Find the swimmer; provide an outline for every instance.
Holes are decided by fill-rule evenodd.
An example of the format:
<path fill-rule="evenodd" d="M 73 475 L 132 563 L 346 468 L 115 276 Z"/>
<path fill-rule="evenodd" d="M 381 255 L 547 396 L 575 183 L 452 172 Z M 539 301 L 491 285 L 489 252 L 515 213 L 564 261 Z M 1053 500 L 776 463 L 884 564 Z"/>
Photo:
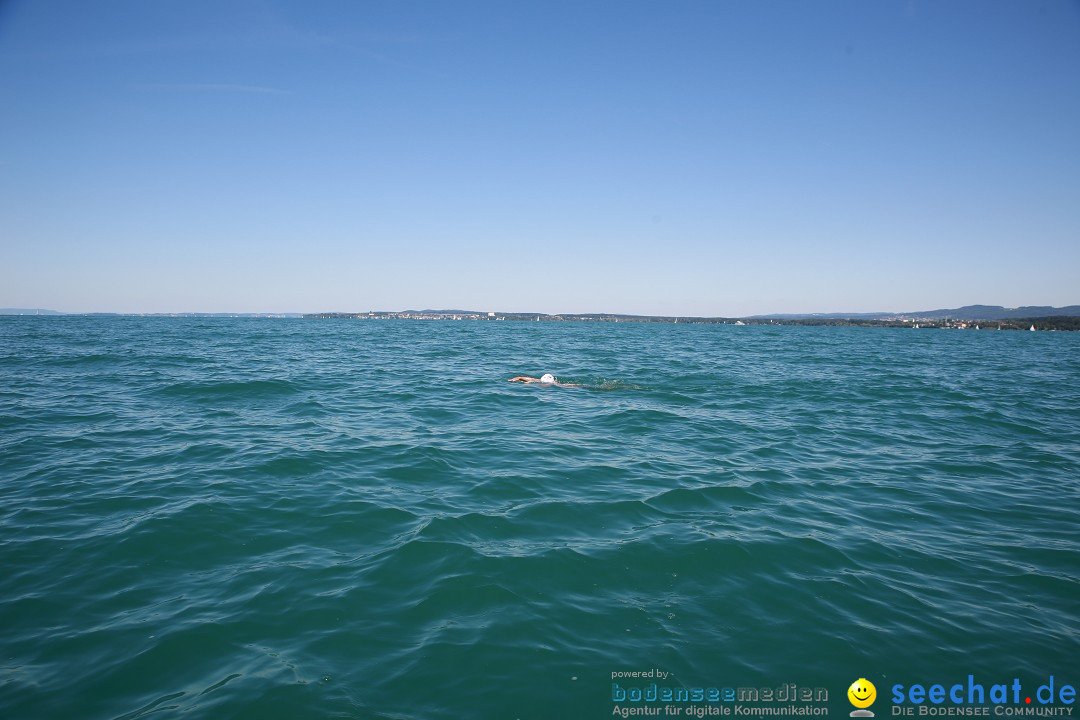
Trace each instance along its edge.
<path fill-rule="evenodd" d="M 536 378 L 527 376 L 519 376 L 509 379 L 509 382 L 534 383 L 539 383 L 546 386 L 571 387 L 582 387 L 578 384 L 559 383 L 554 376 L 550 374 L 543 374 L 540 378 Z"/>

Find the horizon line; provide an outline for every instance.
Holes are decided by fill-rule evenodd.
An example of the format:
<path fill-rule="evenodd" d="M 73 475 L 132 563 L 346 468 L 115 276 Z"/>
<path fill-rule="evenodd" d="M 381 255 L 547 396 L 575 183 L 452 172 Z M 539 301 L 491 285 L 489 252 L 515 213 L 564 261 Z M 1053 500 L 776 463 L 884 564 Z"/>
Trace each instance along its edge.
<path fill-rule="evenodd" d="M 17 316 L 35 315 L 40 316 L 56 315 L 175 316 L 262 316 L 389 315 L 424 314 L 433 315 L 525 316 L 532 315 L 551 318 L 575 317 L 678 318 L 709 320 L 724 319 L 815 318 L 850 319 L 893 318 L 930 313 L 940 313 L 972 310 L 976 308 L 1009 312 L 1020 310 L 1064 310 L 1080 316 L 1080 303 L 1062 306 L 1044 305 L 1026 305 L 1012 306 L 973 304 L 950 308 L 938 308 L 927 310 L 891 311 L 778 312 L 737 315 L 653 314 L 602 311 L 580 312 L 509 311 L 495 310 L 413 308 L 398 310 L 368 310 L 276 311 L 272 310 L 244 311 L 199 311 L 195 310 L 173 311 L 61 311 L 45 308 L 32 308 L 10 307 L 0 308 L 0 315 Z"/>

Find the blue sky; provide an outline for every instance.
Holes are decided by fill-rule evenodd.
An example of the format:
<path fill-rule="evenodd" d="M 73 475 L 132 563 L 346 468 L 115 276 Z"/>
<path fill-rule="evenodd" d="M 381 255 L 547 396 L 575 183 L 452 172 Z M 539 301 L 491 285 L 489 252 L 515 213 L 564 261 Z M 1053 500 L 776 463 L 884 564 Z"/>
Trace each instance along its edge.
<path fill-rule="evenodd" d="M 929 309 L 976 303 L 1066 305 L 1080 300 L 1080 2 L 1020 1 L 686 2 L 236 2 L 8 0 L 0 12 L 0 305 L 78 311 L 335 311 L 419 308 L 700 315 Z"/>

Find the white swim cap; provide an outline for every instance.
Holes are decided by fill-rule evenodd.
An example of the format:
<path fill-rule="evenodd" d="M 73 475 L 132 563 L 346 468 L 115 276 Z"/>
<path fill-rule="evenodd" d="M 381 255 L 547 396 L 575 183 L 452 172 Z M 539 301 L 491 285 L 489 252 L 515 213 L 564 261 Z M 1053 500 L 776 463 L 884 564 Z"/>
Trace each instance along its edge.
<path fill-rule="evenodd" d="M 552 384 L 556 382 L 556 380 L 554 376 L 550 374 L 545 374 L 540 378 L 540 382 L 546 384 Z"/>

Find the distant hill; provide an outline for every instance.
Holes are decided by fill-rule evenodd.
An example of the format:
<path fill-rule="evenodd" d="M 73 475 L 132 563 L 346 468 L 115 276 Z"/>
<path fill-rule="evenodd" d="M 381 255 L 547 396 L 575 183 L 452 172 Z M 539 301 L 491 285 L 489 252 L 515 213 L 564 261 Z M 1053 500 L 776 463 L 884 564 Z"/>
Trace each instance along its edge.
<path fill-rule="evenodd" d="M 864 313 L 777 314 L 754 316 L 748 319 L 801 320 L 828 319 L 861 319 L 868 320 L 877 319 L 886 320 L 900 318 L 929 319 L 980 320 L 986 321 L 1048 317 L 1073 317 L 1080 316 L 1080 305 L 1076 305 L 1057 308 L 1049 306 L 1027 306 L 1015 308 L 1006 308 L 1001 306 L 972 305 L 959 308 L 898 313 L 894 312 Z"/>
<path fill-rule="evenodd" d="M 946 318 L 961 320 L 1001 320 L 1027 318 L 1052 317 L 1065 317 L 1080 316 L 1080 305 L 1075 305 L 1057 308 L 1049 306 L 1028 306 L 1013 308 L 1005 308 L 1001 306 L 972 305 L 954 309 L 944 309 L 901 314 L 905 317 L 933 319 Z"/>
<path fill-rule="evenodd" d="M 62 315 L 66 313 L 45 309 L 8 308 L 0 308 L 0 315 Z"/>

